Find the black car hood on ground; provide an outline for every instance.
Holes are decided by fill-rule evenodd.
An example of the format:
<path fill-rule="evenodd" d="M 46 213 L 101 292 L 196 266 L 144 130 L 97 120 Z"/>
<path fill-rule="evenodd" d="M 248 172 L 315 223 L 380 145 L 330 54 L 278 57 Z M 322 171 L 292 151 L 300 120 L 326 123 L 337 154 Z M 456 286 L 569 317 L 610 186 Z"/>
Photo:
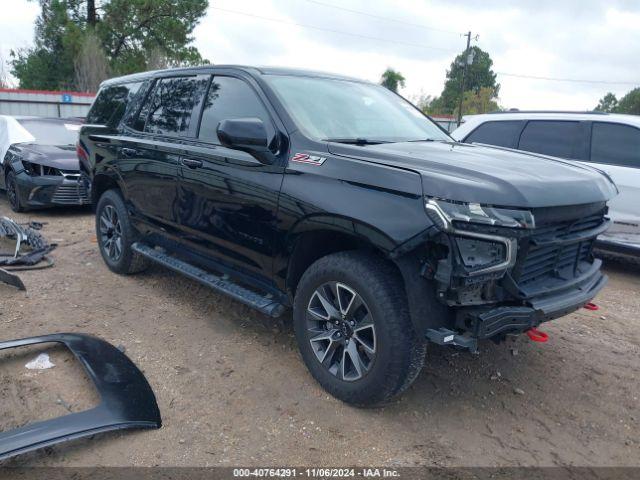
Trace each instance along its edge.
<path fill-rule="evenodd" d="M 18 151 L 21 159 L 42 165 L 68 171 L 79 171 L 79 163 L 76 153 L 75 146 L 69 145 L 58 146 L 52 145 L 44 145 L 27 143 L 16 144 L 12 147 Z"/>
<path fill-rule="evenodd" d="M 607 201 L 617 194 L 617 189 L 612 181 L 596 169 L 547 156 L 524 153 L 502 148 L 447 142 L 404 142 L 364 146 L 345 145 L 333 143 L 329 144 L 329 150 L 334 154 L 393 166 L 418 172 L 421 176 L 425 195 L 460 201 L 502 206 L 530 208 L 575 205 Z"/>

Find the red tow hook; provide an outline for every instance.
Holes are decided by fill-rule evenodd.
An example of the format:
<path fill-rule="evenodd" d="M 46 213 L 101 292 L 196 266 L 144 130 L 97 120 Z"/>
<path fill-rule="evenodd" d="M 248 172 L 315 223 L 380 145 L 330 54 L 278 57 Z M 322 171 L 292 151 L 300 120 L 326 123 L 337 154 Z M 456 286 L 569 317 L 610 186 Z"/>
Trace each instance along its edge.
<path fill-rule="evenodd" d="M 597 304 L 590 302 L 586 304 L 582 307 L 588 310 L 595 311 L 599 310 L 599 306 Z"/>
<path fill-rule="evenodd" d="M 527 336 L 533 341 L 536 342 L 544 343 L 548 341 L 549 337 L 549 335 L 545 332 L 539 330 L 535 327 L 533 327 L 527 331 L 526 332 Z"/>

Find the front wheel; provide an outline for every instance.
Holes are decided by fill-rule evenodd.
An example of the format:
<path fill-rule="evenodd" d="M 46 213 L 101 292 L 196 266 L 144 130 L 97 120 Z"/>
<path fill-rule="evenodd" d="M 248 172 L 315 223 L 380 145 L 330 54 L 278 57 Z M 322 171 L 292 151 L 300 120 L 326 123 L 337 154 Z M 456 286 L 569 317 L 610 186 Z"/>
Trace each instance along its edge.
<path fill-rule="evenodd" d="M 6 177 L 6 192 L 7 196 L 11 209 L 15 212 L 23 212 L 24 208 L 21 203 L 20 199 L 20 195 L 19 188 L 17 183 L 15 174 L 13 171 L 9 171 Z"/>
<path fill-rule="evenodd" d="M 424 362 L 426 343 L 415 334 L 409 315 L 406 297 L 400 276 L 393 266 L 375 256 L 359 252 L 342 252 L 324 257 L 314 263 L 304 274 L 298 286 L 294 304 L 294 319 L 296 338 L 304 361 L 314 378 L 331 394 L 348 403 L 363 406 L 371 406 L 383 403 L 405 390 L 417 376 Z"/>

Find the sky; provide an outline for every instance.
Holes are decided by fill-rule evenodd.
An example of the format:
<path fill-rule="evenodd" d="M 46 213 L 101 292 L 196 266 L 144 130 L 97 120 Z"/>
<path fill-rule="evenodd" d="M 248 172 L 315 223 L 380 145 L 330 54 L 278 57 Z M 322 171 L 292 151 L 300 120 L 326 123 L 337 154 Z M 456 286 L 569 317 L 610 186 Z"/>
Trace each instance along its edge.
<path fill-rule="evenodd" d="M 501 86 L 499 102 L 504 108 L 590 110 L 606 92 L 611 91 L 620 96 L 640 84 L 640 0 L 451 0 L 441 1 L 419 0 L 211 0 L 208 12 L 194 32 L 194 42 L 204 57 L 215 63 L 283 66 L 328 71 L 376 81 L 388 66 L 400 71 L 406 78 L 406 87 L 400 91 L 405 97 L 414 98 L 420 95 L 439 95 L 442 90 L 447 69 L 455 56 L 465 48 L 464 32 L 471 31 L 476 45 L 490 53 Z M 11 0 L 12 8 L 4 10 L 0 24 L 0 53 L 6 61 L 10 50 L 31 45 L 33 40 L 33 25 L 38 12 L 37 2 Z M 530 76 L 582 81 L 541 80 L 521 77 Z"/>

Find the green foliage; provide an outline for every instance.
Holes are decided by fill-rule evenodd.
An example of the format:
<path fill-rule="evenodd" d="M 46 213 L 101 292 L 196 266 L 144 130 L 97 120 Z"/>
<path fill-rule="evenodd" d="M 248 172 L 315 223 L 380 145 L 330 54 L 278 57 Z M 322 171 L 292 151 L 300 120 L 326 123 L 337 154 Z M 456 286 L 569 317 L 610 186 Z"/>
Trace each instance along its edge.
<path fill-rule="evenodd" d="M 35 32 L 35 47 L 28 49 L 22 49 L 11 52 L 12 74 L 18 78 L 21 88 L 34 89 L 67 89 L 72 88 L 74 75 L 73 60 L 79 49 L 82 34 L 81 30 L 72 20 L 69 14 L 74 12 L 66 0 L 41 0 L 42 13 L 36 21 Z"/>
<path fill-rule="evenodd" d="M 465 94 L 470 91 L 478 95 L 482 89 L 488 89 L 489 97 L 492 100 L 497 99 L 500 87 L 496 80 L 496 74 L 492 71 L 493 62 L 489 54 L 476 46 L 470 47 L 470 62 L 468 65 L 465 80 Z M 456 56 L 447 72 L 445 85 L 443 91 L 440 96 L 432 102 L 432 108 L 437 111 L 432 113 L 449 114 L 454 114 L 458 107 L 460 98 L 460 94 L 464 64 L 467 60 L 467 56 L 464 52 Z M 464 108 L 463 113 L 468 113 Z"/>
<path fill-rule="evenodd" d="M 503 110 L 495 99 L 494 90 L 488 87 L 483 87 L 478 91 L 468 90 L 464 92 L 462 107 L 462 111 L 464 115 L 471 114 L 479 114 L 493 112 Z M 420 109 L 425 113 L 429 115 L 452 115 L 457 116 L 458 112 L 458 106 L 457 104 L 452 112 L 448 110 L 443 106 L 442 97 L 433 98 L 427 97 L 417 104 Z"/>
<path fill-rule="evenodd" d="M 203 60 L 196 48 L 188 45 L 193 41 L 191 34 L 208 7 L 208 0 L 111 0 L 103 5 L 103 20 L 97 24 L 97 31 L 111 60 L 111 67 L 116 73 L 123 74 L 139 71 L 146 69 L 146 55 L 153 50 L 161 50 L 166 57 L 168 64 L 172 66 L 190 65 L 203 63 Z"/>
<path fill-rule="evenodd" d="M 397 93 L 399 87 L 404 89 L 405 85 L 405 77 L 399 72 L 391 68 L 387 68 L 385 72 L 381 76 L 380 84 L 392 91 Z"/>
<path fill-rule="evenodd" d="M 463 114 L 467 115 L 474 114 L 480 114 L 498 111 L 501 109 L 498 104 L 494 99 L 494 90 L 488 87 L 482 87 L 478 92 L 471 90 L 465 91 L 463 99 L 462 110 Z M 457 116 L 457 107 L 454 113 Z"/>
<path fill-rule="evenodd" d="M 607 112 L 614 112 L 618 104 L 618 101 L 614 93 L 609 92 L 601 99 L 595 109 L 596 111 Z"/>
<path fill-rule="evenodd" d="M 640 86 L 630 91 L 619 100 L 617 98 L 613 93 L 609 92 L 601 99 L 595 109 L 597 111 L 612 113 L 618 113 L 640 115 Z"/>
<path fill-rule="evenodd" d="M 12 73 L 19 80 L 21 88 L 48 89 L 68 89 L 79 88 L 75 79 L 82 77 L 76 70 L 80 53 L 86 51 L 85 44 L 97 38 L 101 49 L 109 64 L 108 69 L 116 75 L 144 71 L 149 68 L 150 52 L 154 52 L 153 58 L 156 65 L 160 55 L 163 59 L 162 63 L 167 66 L 178 66 L 208 63 L 191 44 L 193 30 L 206 12 L 209 0 L 104 0 L 100 2 L 89 0 L 39 0 L 41 13 L 36 22 L 34 47 L 11 52 Z"/>
<path fill-rule="evenodd" d="M 615 109 L 615 113 L 624 113 L 629 114 L 640 115 L 640 87 L 639 87 L 632 90 L 619 100 L 617 107 Z"/>

